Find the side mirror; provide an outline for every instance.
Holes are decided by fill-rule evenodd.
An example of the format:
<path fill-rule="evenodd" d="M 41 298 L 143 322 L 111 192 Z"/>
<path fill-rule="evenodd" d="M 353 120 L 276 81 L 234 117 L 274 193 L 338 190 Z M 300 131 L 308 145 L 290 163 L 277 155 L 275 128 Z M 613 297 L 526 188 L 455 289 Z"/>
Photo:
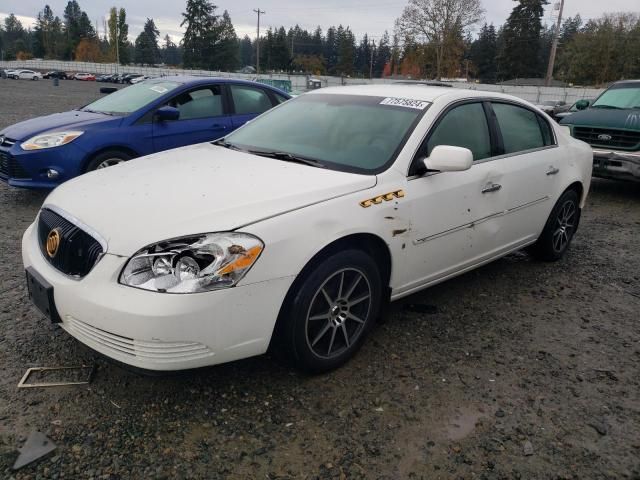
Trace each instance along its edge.
<path fill-rule="evenodd" d="M 112 87 L 104 87 L 100 88 L 100 93 L 103 94 L 111 94 L 117 91 L 119 89 Z"/>
<path fill-rule="evenodd" d="M 473 153 L 468 149 L 459 147 L 443 145 L 440 145 L 435 147 L 428 158 L 424 159 L 424 164 L 428 170 L 432 170 L 444 172 L 465 171 L 471 169 L 473 162 Z"/>
<path fill-rule="evenodd" d="M 590 104 L 589 100 L 581 100 L 577 102 L 576 103 L 576 109 L 581 111 L 587 109 L 590 105 Z"/>
<path fill-rule="evenodd" d="M 155 114 L 155 118 L 160 121 L 172 121 L 179 120 L 180 115 L 180 111 L 176 108 L 168 106 L 164 106 L 157 110 Z"/>

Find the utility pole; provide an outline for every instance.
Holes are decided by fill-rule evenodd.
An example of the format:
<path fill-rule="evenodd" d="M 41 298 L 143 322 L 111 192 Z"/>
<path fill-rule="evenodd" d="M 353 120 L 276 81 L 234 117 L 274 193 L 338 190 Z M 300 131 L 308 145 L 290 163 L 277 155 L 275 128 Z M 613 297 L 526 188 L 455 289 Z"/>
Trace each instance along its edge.
<path fill-rule="evenodd" d="M 375 41 L 376 40 L 372 41 L 371 53 L 370 66 L 370 77 L 368 78 L 372 79 L 373 71 L 373 67 L 375 48 Z"/>
<path fill-rule="evenodd" d="M 550 55 L 547 72 L 545 80 L 545 86 L 548 87 L 551 85 L 555 63 L 556 56 L 559 40 L 562 22 L 563 11 L 564 7 L 565 0 L 560 0 L 560 3 L 558 19 L 554 34 Z"/>
<path fill-rule="evenodd" d="M 120 73 L 119 72 L 119 18 L 119 10 L 116 9 L 115 33 L 116 51 L 116 74 Z"/>
<path fill-rule="evenodd" d="M 256 52 L 256 70 L 257 74 L 260 74 L 260 16 L 266 14 L 266 12 L 262 11 L 258 8 L 253 10 L 258 15 L 257 26 Z"/>

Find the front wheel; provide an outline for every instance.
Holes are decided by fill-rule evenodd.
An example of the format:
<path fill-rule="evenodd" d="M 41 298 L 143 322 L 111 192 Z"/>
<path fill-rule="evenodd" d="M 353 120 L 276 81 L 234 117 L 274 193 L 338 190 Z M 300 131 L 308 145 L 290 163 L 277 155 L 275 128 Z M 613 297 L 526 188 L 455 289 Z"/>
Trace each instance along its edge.
<path fill-rule="evenodd" d="M 87 172 L 95 170 L 107 168 L 124 162 L 130 160 L 132 156 L 122 151 L 116 150 L 110 150 L 101 153 L 95 156 L 88 164 L 85 171 Z"/>
<path fill-rule="evenodd" d="M 34 76 L 33 79 L 33 81 L 37 81 L 39 78 L 40 77 Z"/>
<path fill-rule="evenodd" d="M 342 365 L 356 353 L 375 321 L 380 311 L 382 294 L 381 277 L 376 264 L 370 256 L 360 250 L 347 250 L 330 255 L 307 273 L 298 284 L 289 304 L 284 312 L 282 336 L 283 346 L 295 366 L 305 371 L 316 373 L 332 370 Z"/>
<path fill-rule="evenodd" d="M 577 230 L 581 214 L 578 194 L 573 190 L 567 190 L 560 198 L 554 207 L 542 233 L 537 242 L 528 250 L 536 258 L 546 261 L 556 261 L 562 258 L 568 249 Z"/>

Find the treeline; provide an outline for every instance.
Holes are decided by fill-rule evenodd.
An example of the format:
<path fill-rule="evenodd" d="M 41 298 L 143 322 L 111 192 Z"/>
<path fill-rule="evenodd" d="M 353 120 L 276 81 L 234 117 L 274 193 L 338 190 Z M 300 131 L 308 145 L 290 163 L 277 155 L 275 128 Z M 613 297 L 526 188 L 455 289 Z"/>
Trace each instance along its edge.
<path fill-rule="evenodd" d="M 331 26 L 326 31 L 319 27 L 311 31 L 298 27 L 269 29 L 260 36 L 260 71 L 307 73 L 365 77 L 402 76 L 414 78 L 469 78 L 489 83 L 520 78 L 544 78 L 555 30 L 541 22 L 548 0 L 517 0 L 510 16 L 502 27 L 484 24 L 475 40 L 470 33 L 483 19 L 482 0 L 408 0 L 407 6 L 395 25 L 393 33 L 375 37 L 365 34 L 358 40 L 348 25 Z M 104 25 L 93 25 L 76 0 L 70 0 L 61 16 L 57 16 L 48 5 L 39 13 L 33 29 L 25 29 L 12 13 L 0 27 L 0 49 L 4 60 L 36 58 L 149 65 L 164 64 L 200 69 L 231 71 L 256 64 L 256 42 L 247 36 L 238 38 L 228 11 L 221 12 L 208 0 L 187 0 L 181 24 L 185 33 L 180 44 L 174 43 L 169 35 L 162 37 L 152 18 L 148 18 L 141 33 L 131 43 L 125 9 L 112 8 Z M 563 21 L 554 78 L 570 83 L 588 85 L 602 84 L 623 78 L 640 78 L 640 19 L 638 14 L 611 14 L 584 23 L 579 15 Z"/>

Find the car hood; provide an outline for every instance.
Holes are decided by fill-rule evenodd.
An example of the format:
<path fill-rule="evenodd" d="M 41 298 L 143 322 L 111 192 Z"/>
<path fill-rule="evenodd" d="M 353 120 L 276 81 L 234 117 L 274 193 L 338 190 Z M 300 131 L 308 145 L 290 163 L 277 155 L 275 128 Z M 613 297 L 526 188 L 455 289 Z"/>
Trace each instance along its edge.
<path fill-rule="evenodd" d="M 155 242 L 187 235 L 234 230 L 256 222 L 347 194 L 375 187 L 376 177 L 329 170 L 256 156 L 207 144 L 198 144 L 145 157 L 102 170 L 89 173 L 63 184 L 51 193 L 44 205 L 60 208 L 82 223 L 94 230 L 108 243 L 107 251 L 115 255 L 130 256 L 142 248 Z"/>
<path fill-rule="evenodd" d="M 2 134 L 11 139 L 19 141 L 24 141 L 38 134 L 50 131 L 65 129 L 75 129 L 98 122 L 113 119 L 103 114 L 86 112 L 77 110 L 39 117 L 21 122 L 8 127 L 2 131 Z"/>
<path fill-rule="evenodd" d="M 572 114 L 571 116 L 562 120 L 561 124 L 568 124 L 578 126 L 583 126 L 607 128 L 619 128 L 636 130 L 640 130 L 640 109 L 615 110 L 590 108 Z"/>

